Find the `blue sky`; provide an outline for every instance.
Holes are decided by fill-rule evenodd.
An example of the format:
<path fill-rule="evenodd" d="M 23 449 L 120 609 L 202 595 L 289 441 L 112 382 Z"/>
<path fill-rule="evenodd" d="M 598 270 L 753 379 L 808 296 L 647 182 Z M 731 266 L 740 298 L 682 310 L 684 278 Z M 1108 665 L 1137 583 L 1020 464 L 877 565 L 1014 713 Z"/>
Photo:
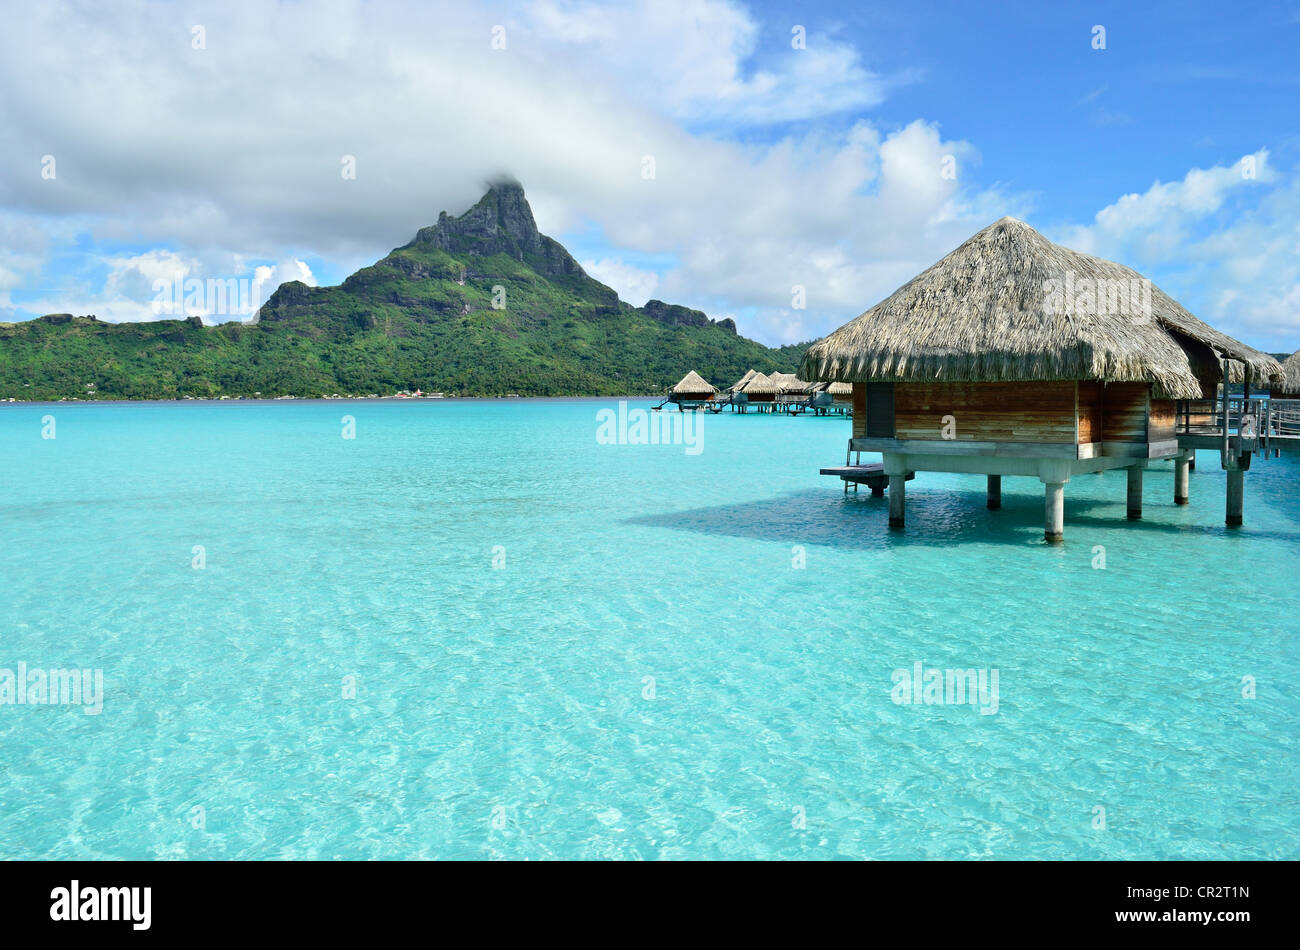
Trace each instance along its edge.
<path fill-rule="evenodd" d="M 1292 351 L 1300 342 L 1300 4 L 1019 3 L 779 4 L 678 0 L 611 5 L 555 0 L 509 4 L 236 3 L 217 7 L 126 1 L 109 12 L 87 2 L 5 11 L 12 28 L 0 40 L 0 321 L 68 310 L 113 319 L 156 319 L 154 281 L 176 277 L 259 280 L 263 296 L 283 279 L 332 284 L 406 240 L 441 211 L 462 212 L 492 175 L 507 171 L 523 181 L 542 228 L 565 243 L 592 273 L 638 305 L 651 295 L 736 318 L 742 332 L 772 344 L 815 338 L 854 316 L 1000 215 L 1019 216 L 1054 240 L 1137 267 L 1204 319 L 1264 349 Z M 793 306 L 793 287 L 806 288 L 807 308 Z M 346 156 L 355 158 L 355 178 L 339 175 Z M 804 49 L 792 48 L 793 27 L 804 27 Z"/>
<path fill-rule="evenodd" d="M 1144 190 L 1155 180 L 1179 179 L 1191 168 L 1231 162 L 1264 146 L 1294 159 L 1300 139 L 1300 7 L 1269 4 L 1175 3 L 1027 3 L 984 5 L 920 2 L 891 17 L 875 7 L 844 19 L 847 33 L 878 37 L 879 67 L 886 74 L 914 66 L 924 78 L 898 89 L 879 110 L 886 122 L 903 123 L 918 115 L 939 117 L 946 134 L 977 143 L 983 158 L 980 173 L 1040 195 L 1043 212 L 1065 221 L 1085 221 L 1121 193 Z M 1093 50 L 1090 39 L 1094 24 L 1106 27 L 1106 50 Z"/>

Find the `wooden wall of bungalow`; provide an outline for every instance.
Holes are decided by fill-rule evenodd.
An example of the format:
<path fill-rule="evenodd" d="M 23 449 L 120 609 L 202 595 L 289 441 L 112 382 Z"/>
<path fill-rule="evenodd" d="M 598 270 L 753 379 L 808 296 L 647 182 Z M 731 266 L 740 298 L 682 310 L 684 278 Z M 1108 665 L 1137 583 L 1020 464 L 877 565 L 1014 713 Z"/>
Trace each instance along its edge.
<path fill-rule="evenodd" d="M 1071 454 L 1078 459 L 1104 455 L 1160 456 L 1176 450 L 1176 406 L 1173 400 L 1155 397 L 1150 384 L 1063 380 L 1027 382 L 853 383 L 853 435 L 854 439 L 997 444 L 1023 446 L 1023 454 L 1032 455 L 1035 446 L 1050 447 L 1052 455 Z M 1062 451 L 1067 445 L 1077 447 L 1077 452 Z"/>

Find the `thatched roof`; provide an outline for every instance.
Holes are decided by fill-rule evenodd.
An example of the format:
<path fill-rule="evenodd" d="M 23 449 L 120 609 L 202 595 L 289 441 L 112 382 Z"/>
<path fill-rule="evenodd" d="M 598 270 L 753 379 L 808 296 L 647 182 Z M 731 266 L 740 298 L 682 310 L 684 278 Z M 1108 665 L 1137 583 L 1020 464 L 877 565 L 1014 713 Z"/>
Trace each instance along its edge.
<path fill-rule="evenodd" d="M 1282 363 L 1283 374 L 1280 382 L 1274 384 L 1274 389 L 1288 396 L 1300 396 L 1300 351 L 1297 351 Z"/>
<path fill-rule="evenodd" d="M 779 390 L 777 384 L 764 374 L 755 372 L 744 381 L 743 385 L 737 384 L 735 391 L 744 393 L 748 395 L 757 394 L 776 394 Z"/>
<path fill-rule="evenodd" d="M 779 392 L 786 393 L 804 393 L 809 391 L 812 384 L 800 379 L 796 374 L 775 372 L 768 374 L 768 378 L 776 385 Z"/>
<path fill-rule="evenodd" d="M 741 377 L 741 379 L 731 386 L 727 391 L 730 392 L 738 392 L 742 391 L 742 387 L 750 381 L 757 372 L 751 368 L 748 372 Z"/>
<path fill-rule="evenodd" d="M 840 381 L 1025 381 L 1067 379 L 1151 382 L 1163 397 L 1199 398 L 1204 386 L 1221 380 L 1220 355 L 1245 363 L 1245 372 L 1232 374 L 1263 385 L 1282 370 L 1276 360 L 1209 327 L 1154 285 L 1149 285 L 1150 314 L 1131 308 L 1120 314 L 1099 312 L 1106 307 L 1051 306 L 1050 287 L 1073 286 L 1076 299 L 1089 282 L 1105 279 L 1123 287 L 1144 279 L 1130 268 L 1053 244 L 1021 221 L 1006 216 L 980 232 L 878 304 L 807 349 L 799 372 L 804 378 Z"/>
<path fill-rule="evenodd" d="M 702 378 L 698 373 L 692 370 L 670 390 L 673 394 L 715 393 L 719 390 Z"/>
<path fill-rule="evenodd" d="M 852 384 L 847 382 L 836 381 L 829 384 L 828 390 L 832 396 L 850 396 L 852 393 Z"/>

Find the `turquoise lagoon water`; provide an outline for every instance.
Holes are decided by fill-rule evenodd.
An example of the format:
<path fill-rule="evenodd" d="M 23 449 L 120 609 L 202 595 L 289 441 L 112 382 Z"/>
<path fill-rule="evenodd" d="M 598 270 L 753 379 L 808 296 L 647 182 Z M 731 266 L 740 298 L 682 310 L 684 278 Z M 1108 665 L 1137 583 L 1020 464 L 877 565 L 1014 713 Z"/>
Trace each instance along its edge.
<path fill-rule="evenodd" d="M 1037 481 L 1007 479 L 1003 511 L 985 511 L 982 478 L 923 474 L 909 485 L 907 530 L 886 531 L 886 500 L 848 496 L 817 468 L 842 460 L 847 421 L 724 416 L 704 418 L 701 448 L 597 444 L 597 400 L 7 406 L 0 409 L 0 667 L 102 668 L 106 685 L 101 716 L 61 706 L 0 705 L 0 856 L 28 858 L 925 858 L 1297 858 L 1300 467 L 1294 459 L 1259 461 L 1247 478 L 1246 528 L 1222 528 L 1224 478 L 1212 453 L 1202 453 L 1188 508 L 1172 506 L 1169 469 L 1147 475 L 1145 521 L 1125 522 L 1123 473 L 1077 478 L 1067 486 L 1065 546 L 1041 544 L 1042 495 Z M 892 672 L 924 667 L 999 670 L 999 707 L 991 716 L 970 705 L 895 705 Z M 44 415 L 55 416 L 57 439 L 40 438 Z M 342 415 L 356 417 L 356 439 L 342 439 Z"/>

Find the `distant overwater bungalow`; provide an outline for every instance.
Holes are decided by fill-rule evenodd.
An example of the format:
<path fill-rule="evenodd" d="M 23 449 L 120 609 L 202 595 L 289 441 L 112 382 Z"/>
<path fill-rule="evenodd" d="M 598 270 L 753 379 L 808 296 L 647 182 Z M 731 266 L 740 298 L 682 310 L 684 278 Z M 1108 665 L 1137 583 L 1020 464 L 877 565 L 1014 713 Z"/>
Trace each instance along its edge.
<path fill-rule="evenodd" d="M 721 391 L 694 371 L 688 372 L 667 394 L 656 410 L 668 405 L 677 405 L 679 409 L 704 409 L 716 413 L 728 408 L 736 412 L 747 412 L 751 407 L 762 413 L 810 414 L 817 416 L 850 415 L 852 411 L 852 385 L 847 383 L 803 380 L 797 374 L 776 372 L 763 374 L 751 368 L 736 383 Z"/>
<path fill-rule="evenodd" d="M 702 378 L 696 371 L 692 370 L 685 375 L 675 386 L 670 389 L 666 402 L 677 405 L 679 410 L 696 409 L 702 405 L 712 402 L 718 392 L 717 388 Z"/>
<path fill-rule="evenodd" d="M 768 374 L 768 378 L 777 388 L 777 397 L 805 395 L 810 391 L 812 384 L 801 380 L 796 374 L 790 373 L 773 372 Z"/>
<path fill-rule="evenodd" d="M 846 415 L 851 413 L 853 402 L 853 386 L 849 383 L 836 381 L 829 383 L 825 391 L 830 398 L 829 411 L 836 414 Z"/>
<path fill-rule="evenodd" d="M 1282 376 L 1271 384 L 1270 394 L 1273 398 L 1282 399 L 1293 399 L 1300 398 L 1300 351 L 1296 351 L 1282 363 Z"/>
<path fill-rule="evenodd" d="M 852 386 L 853 420 L 845 466 L 822 471 L 855 483 L 888 484 L 890 527 L 905 525 L 905 481 L 916 471 L 986 474 L 988 508 L 1000 508 L 1003 476 L 1036 477 L 1045 488 L 1045 540 L 1062 541 L 1064 489 L 1074 475 L 1116 469 L 1128 470 L 1128 517 L 1141 518 L 1143 474 L 1153 460 L 1175 461 L 1174 502 L 1187 502 L 1189 464 L 1196 448 L 1218 448 L 1228 476 L 1227 523 L 1241 524 L 1244 473 L 1253 454 L 1270 445 L 1271 428 L 1260 423 L 1264 400 L 1250 399 L 1251 387 L 1265 392 L 1283 376 L 1278 361 L 1209 327 L 1131 268 L 1055 245 L 1023 222 L 1007 217 L 989 226 L 875 306 L 807 349 L 798 376 Z M 863 452 L 880 452 L 884 461 L 875 465 L 848 464 Z M 1224 380 L 1244 384 L 1244 396 L 1230 401 Z"/>
<path fill-rule="evenodd" d="M 802 402 L 791 401 L 791 405 L 797 407 L 802 411 L 811 411 L 814 415 L 823 416 L 831 415 L 842 416 L 850 415 L 852 411 L 852 384 L 836 382 L 815 381 L 806 384 L 806 396 L 800 397 Z"/>
<path fill-rule="evenodd" d="M 805 412 L 812 408 L 815 384 L 801 379 L 794 373 L 771 373 L 768 378 L 777 386 L 776 406 L 779 410 L 794 414 Z"/>
<path fill-rule="evenodd" d="M 1296 351 L 1282 363 L 1282 375 L 1270 385 L 1270 400 L 1266 430 L 1271 435 L 1285 437 L 1289 435 L 1300 433 L 1300 351 Z"/>
<path fill-rule="evenodd" d="M 725 391 L 729 393 L 737 392 L 751 379 L 758 373 L 752 367 L 734 384 Z"/>
<path fill-rule="evenodd" d="M 778 386 L 765 374 L 751 370 L 732 390 L 733 407 L 742 413 L 752 409 L 759 412 L 770 412 L 774 410 L 776 398 L 779 391 Z"/>

